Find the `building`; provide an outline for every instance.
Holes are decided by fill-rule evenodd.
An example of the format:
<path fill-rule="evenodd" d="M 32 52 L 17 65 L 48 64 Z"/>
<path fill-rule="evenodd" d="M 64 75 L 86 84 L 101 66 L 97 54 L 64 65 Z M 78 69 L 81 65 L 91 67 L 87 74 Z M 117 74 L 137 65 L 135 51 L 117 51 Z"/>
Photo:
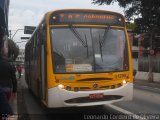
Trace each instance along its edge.
<path fill-rule="evenodd" d="M 16 60 L 16 63 L 19 64 L 24 64 L 25 51 L 24 49 L 19 49 L 19 54 Z"/>
<path fill-rule="evenodd" d="M 1 16 L 0 21 L 0 49 L 3 48 L 4 48 L 4 51 L 3 51 L 6 56 L 7 56 L 8 52 L 8 46 L 7 48 L 8 44 L 7 46 L 8 42 L 7 44 L 8 29 L 8 18 L 9 4 L 10 0 L 0 0 L 0 18 Z"/>

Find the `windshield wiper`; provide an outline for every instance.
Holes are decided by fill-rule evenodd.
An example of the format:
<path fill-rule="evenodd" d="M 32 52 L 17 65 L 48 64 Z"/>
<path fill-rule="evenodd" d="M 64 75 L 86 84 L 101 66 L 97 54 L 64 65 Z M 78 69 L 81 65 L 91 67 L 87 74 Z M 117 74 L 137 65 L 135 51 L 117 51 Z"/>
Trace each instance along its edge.
<path fill-rule="evenodd" d="M 69 27 L 72 32 L 81 43 L 84 47 L 87 47 L 87 45 L 85 41 L 84 39 L 83 41 L 83 39 L 76 29 L 71 25 L 69 25 Z"/>
<path fill-rule="evenodd" d="M 99 45 L 101 56 L 102 61 L 103 61 L 103 57 L 102 48 L 104 44 L 105 40 L 110 29 L 110 26 L 109 26 L 105 29 L 104 33 L 103 38 L 101 41 L 100 34 L 99 35 Z"/>
<path fill-rule="evenodd" d="M 101 47 L 103 47 L 104 44 L 108 33 L 110 29 L 110 25 L 108 25 L 107 29 L 106 27 L 104 33 L 103 38 L 100 42 Z"/>
<path fill-rule="evenodd" d="M 85 39 L 87 51 L 87 59 L 89 57 L 89 53 L 88 46 L 87 37 L 85 33 Z"/>
<path fill-rule="evenodd" d="M 74 27 L 71 25 L 69 25 L 69 27 L 71 31 L 76 37 L 85 48 L 87 48 L 87 59 L 89 55 L 88 48 L 87 37 L 85 33 L 85 40 L 84 40 L 75 28 L 76 27 Z"/>
<path fill-rule="evenodd" d="M 99 46 L 101 57 L 102 61 L 103 61 L 103 57 L 102 48 L 100 35 L 99 33 Z"/>

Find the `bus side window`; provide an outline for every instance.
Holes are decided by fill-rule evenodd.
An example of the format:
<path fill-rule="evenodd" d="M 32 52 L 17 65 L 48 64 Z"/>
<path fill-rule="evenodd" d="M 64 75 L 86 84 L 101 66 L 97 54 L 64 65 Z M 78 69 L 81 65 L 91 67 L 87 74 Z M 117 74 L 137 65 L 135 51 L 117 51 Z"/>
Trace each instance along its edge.
<path fill-rule="evenodd" d="M 32 37 L 31 44 L 31 62 L 33 60 L 34 56 L 33 43 L 33 39 Z"/>
<path fill-rule="evenodd" d="M 39 41 L 40 43 L 39 38 L 39 30 L 37 33 L 37 40 L 36 44 L 37 42 L 36 46 L 38 47 L 39 45 Z"/>
<path fill-rule="evenodd" d="M 34 52 L 34 58 L 32 59 L 36 60 L 36 34 L 34 37 L 34 41 L 33 52 L 34 50 L 33 54 Z"/>

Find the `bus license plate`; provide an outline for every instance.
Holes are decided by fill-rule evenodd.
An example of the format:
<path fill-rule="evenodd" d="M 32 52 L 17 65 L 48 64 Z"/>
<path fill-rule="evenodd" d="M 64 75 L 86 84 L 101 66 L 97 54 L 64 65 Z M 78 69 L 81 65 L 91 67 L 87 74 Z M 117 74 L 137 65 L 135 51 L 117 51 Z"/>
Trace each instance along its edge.
<path fill-rule="evenodd" d="M 90 94 L 89 97 L 91 99 L 100 99 L 104 97 L 104 94 L 103 93 L 100 93 L 96 94 Z"/>

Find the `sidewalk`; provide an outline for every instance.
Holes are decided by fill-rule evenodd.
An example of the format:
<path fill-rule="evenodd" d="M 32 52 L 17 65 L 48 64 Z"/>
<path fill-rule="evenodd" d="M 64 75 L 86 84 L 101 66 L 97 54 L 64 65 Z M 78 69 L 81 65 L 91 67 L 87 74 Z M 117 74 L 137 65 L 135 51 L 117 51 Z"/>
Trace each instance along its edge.
<path fill-rule="evenodd" d="M 10 104 L 12 108 L 14 115 L 17 115 L 18 114 L 17 109 L 17 96 L 15 99 L 11 99 L 10 102 Z"/>
<path fill-rule="evenodd" d="M 144 80 L 136 79 L 134 80 L 134 84 L 141 86 L 148 86 L 149 87 L 156 88 L 160 89 L 160 82 L 151 82 L 153 83 L 146 81 L 148 80 Z"/>
<path fill-rule="evenodd" d="M 13 116 L 11 116 L 8 118 L 6 119 L 9 120 L 18 120 L 18 108 L 17 110 L 18 106 L 17 101 L 17 96 L 13 98 L 13 97 L 10 98 L 9 103 L 11 107 L 13 112 Z M 3 119 L 3 118 L 2 117 L 2 119 Z M 5 119 L 5 118 L 4 117 L 4 119 Z"/>
<path fill-rule="evenodd" d="M 17 118 L 12 120 L 18 120 L 18 99 L 17 101 L 18 97 L 19 96 L 16 96 L 16 98 L 12 99 L 12 97 L 10 101 L 9 101 L 12 108 L 13 112 L 16 117 Z M 18 78 L 18 74 L 16 71 L 17 85 L 17 95 L 19 94 L 18 93 L 20 85 L 20 80 Z M 23 71 L 22 76 L 23 78 L 24 73 Z M 22 78 L 21 77 L 21 79 L 22 79 Z"/>

